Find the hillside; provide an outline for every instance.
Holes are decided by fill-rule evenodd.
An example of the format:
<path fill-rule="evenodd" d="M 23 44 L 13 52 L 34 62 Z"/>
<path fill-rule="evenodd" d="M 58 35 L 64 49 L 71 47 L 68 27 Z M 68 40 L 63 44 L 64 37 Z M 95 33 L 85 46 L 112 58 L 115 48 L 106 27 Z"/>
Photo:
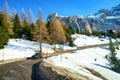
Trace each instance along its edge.
<path fill-rule="evenodd" d="M 44 64 L 48 66 L 46 67 L 52 67 L 53 71 L 55 71 L 59 74 L 61 74 L 68 77 L 69 78 L 67 79 L 72 78 L 75 80 L 82 80 L 80 79 L 87 80 L 119 80 L 120 78 L 120 74 L 115 72 L 111 70 L 108 64 L 110 63 L 106 60 L 105 56 L 108 54 L 109 54 L 109 48 L 107 47 L 96 47 L 98 48 L 93 48 L 81 50 L 66 54 L 55 56 L 44 60 Z M 120 58 L 120 50 L 117 50 L 117 55 L 118 53 L 117 57 Z M 63 69 L 64 71 L 60 70 Z M 85 79 L 86 78 L 88 79 Z"/>

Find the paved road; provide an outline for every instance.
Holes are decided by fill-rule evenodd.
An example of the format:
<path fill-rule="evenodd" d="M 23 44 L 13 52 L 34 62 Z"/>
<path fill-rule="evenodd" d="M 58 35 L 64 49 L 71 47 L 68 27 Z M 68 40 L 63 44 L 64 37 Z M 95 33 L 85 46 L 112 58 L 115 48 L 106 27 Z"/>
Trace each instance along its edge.
<path fill-rule="evenodd" d="M 35 59 L 37 60 L 27 60 L 15 62 L 10 63 L 6 64 L 4 64 L 0 65 L 0 80 L 41 80 L 40 77 L 39 75 L 38 77 L 39 73 L 39 63 L 42 61 L 39 59 Z"/>

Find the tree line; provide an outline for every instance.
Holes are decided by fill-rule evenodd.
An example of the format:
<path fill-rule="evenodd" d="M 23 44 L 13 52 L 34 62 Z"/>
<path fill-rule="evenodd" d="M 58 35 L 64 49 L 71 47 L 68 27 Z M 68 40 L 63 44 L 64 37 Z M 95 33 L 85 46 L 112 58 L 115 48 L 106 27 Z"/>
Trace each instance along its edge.
<path fill-rule="evenodd" d="M 43 18 L 42 11 L 40 8 L 38 11 L 38 18 L 35 22 L 34 20 L 34 17 L 32 11 L 33 10 L 29 10 L 29 12 L 28 16 L 26 16 L 25 11 L 24 9 L 21 10 L 20 17 L 16 11 L 14 10 L 12 11 L 12 15 L 10 15 L 9 11 L 9 7 L 7 1 L 4 6 L 4 10 L 2 11 L 0 11 L 0 48 L 4 48 L 4 45 L 6 45 L 9 39 L 12 38 L 23 38 L 29 40 L 31 40 L 48 43 L 51 44 L 62 44 L 68 41 L 70 36 L 70 35 L 74 33 L 74 30 L 70 27 L 68 27 L 65 23 L 61 22 L 53 15 L 51 20 L 49 20 L 46 22 L 44 22 Z"/>

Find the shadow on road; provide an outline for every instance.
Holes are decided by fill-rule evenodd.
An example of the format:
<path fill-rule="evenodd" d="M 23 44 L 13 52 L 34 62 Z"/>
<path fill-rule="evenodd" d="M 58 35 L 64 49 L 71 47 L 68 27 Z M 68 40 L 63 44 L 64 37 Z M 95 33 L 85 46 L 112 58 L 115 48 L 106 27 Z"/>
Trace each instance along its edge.
<path fill-rule="evenodd" d="M 39 67 L 42 61 L 41 61 L 37 63 L 32 66 L 32 69 L 31 80 L 50 80 L 48 79 L 47 79 L 41 71 Z"/>
<path fill-rule="evenodd" d="M 32 69 L 31 80 L 43 80 L 40 76 L 39 64 L 42 62 L 40 62 L 35 64 L 32 66 Z"/>

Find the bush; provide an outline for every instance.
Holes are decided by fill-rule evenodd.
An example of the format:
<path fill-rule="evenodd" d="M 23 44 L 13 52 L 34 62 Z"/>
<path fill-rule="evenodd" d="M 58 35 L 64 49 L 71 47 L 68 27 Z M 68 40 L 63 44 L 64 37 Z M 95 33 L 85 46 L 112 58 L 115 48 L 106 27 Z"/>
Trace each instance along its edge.
<path fill-rule="evenodd" d="M 69 46 L 73 47 L 74 46 L 75 46 L 74 42 L 75 38 L 73 38 L 70 36 L 68 40 L 69 44 Z"/>

